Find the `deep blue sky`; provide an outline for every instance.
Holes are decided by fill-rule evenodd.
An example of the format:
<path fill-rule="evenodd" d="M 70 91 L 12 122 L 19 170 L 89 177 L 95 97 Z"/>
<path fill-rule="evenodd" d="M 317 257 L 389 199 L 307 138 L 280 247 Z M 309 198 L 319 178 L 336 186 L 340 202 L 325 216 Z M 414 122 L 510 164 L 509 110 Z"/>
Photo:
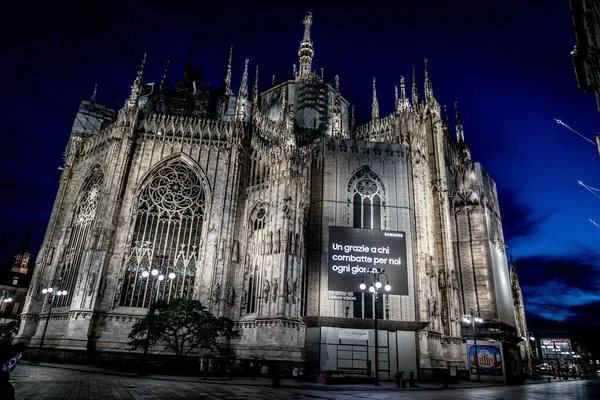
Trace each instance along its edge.
<path fill-rule="evenodd" d="M 234 46 L 233 87 L 237 91 L 245 57 L 249 57 L 252 71 L 257 62 L 260 66 L 259 89 L 268 89 L 273 74 L 278 82 L 291 76 L 303 30 L 302 20 L 308 9 L 314 12 L 312 35 L 315 48 L 314 69 L 324 68 L 328 80 L 339 74 L 343 95 L 357 106 L 357 122 L 364 123 L 370 117 L 371 81 L 375 75 L 382 116 L 393 109 L 394 88 L 403 74 L 410 85 L 411 64 L 417 64 L 419 83 L 423 82 L 423 57 L 428 57 L 435 98 L 442 104 L 460 103 L 466 138 L 471 143 L 473 155 L 496 180 L 507 242 L 515 256 L 530 320 L 542 319 L 599 325 L 600 293 L 600 229 L 588 222 L 590 218 L 600 222 L 600 200 L 577 184 L 578 179 L 593 187 L 600 187 L 598 152 L 593 146 L 554 122 L 557 117 L 592 139 L 600 121 L 593 95 L 578 91 L 569 54 L 575 43 L 567 0 L 505 1 L 492 7 L 480 2 L 419 1 L 389 2 L 370 1 L 348 6 L 341 2 L 260 1 L 258 5 L 236 2 L 142 2 L 123 2 L 81 3 L 67 8 L 50 2 L 23 3 L 3 21 L 0 45 L 0 127 L 3 140 L 0 207 L 0 254 L 6 263 L 24 233 L 31 226 L 34 254 L 39 248 L 57 189 L 63 153 L 81 96 L 89 97 L 98 82 L 97 101 L 113 106 L 124 103 L 144 52 L 148 53 L 147 81 L 160 82 L 167 54 L 172 56 L 171 78 L 179 78 L 192 40 L 196 40 L 194 64 L 205 72 L 208 82 L 219 85 L 231 42 Z"/>

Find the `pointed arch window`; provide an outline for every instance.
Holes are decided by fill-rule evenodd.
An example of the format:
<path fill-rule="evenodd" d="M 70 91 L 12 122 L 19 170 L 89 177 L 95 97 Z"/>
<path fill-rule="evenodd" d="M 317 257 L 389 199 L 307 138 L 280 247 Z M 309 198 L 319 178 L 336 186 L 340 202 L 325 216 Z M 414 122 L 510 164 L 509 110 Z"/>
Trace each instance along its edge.
<path fill-rule="evenodd" d="M 250 215 L 248 228 L 250 240 L 252 241 L 252 248 L 254 248 L 254 254 L 263 254 L 264 247 L 264 228 L 266 227 L 267 219 L 267 210 L 265 204 L 258 204 Z M 257 300 L 260 282 L 258 282 L 258 266 L 253 267 L 254 272 L 250 276 L 247 283 L 247 288 L 248 298 L 245 309 L 246 313 L 255 313 L 257 308 Z"/>
<path fill-rule="evenodd" d="M 350 197 L 352 200 L 352 225 L 355 228 L 370 229 L 382 229 L 383 213 L 383 208 L 385 196 L 385 192 L 383 183 L 379 176 L 368 167 L 364 167 L 355 173 L 351 179 L 349 185 Z M 357 299 L 353 304 L 353 312 L 354 318 L 361 318 L 372 319 L 374 306 L 372 295 L 361 292 L 354 292 Z M 379 319 L 383 318 L 383 301 L 378 301 L 376 314 Z"/>
<path fill-rule="evenodd" d="M 141 192 L 139 197 L 136 220 L 132 234 L 132 247 L 128 258 L 119 305 L 131 307 L 148 307 L 152 300 L 168 300 L 175 297 L 190 299 L 196 296 L 195 279 L 198 268 L 202 231 L 205 215 L 205 192 L 203 183 L 198 174 L 182 161 L 178 161 L 163 166 L 155 172 Z"/>
<path fill-rule="evenodd" d="M 103 172 L 97 167 L 90 177 L 84 182 L 74 208 L 73 216 L 70 227 L 67 231 L 68 237 L 57 277 L 63 289 L 67 291 L 67 296 L 56 296 L 54 307 L 64 307 L 70 305 L 76 290 L 77 279 L 83 258 L 85 247 L 90 239 L 91 233 L 96 217 L 99 200 L 103 183 Z"/>

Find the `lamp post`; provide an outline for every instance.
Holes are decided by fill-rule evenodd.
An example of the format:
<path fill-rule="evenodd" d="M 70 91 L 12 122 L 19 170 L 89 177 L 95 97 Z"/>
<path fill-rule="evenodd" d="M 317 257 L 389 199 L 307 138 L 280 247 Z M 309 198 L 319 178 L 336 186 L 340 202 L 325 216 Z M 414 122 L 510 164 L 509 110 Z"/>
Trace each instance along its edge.
<path fill-rule="evenodd" d="M 463 319 L 463 323 L 471 324 L 473 333 L 474 347 L 474 355 L 476 363 L 477 379 L 479 383 L 480 381 L 479 362 L 477 349 L 476 334 L 475 327 L 476 323 L 482 323 L 483 321 L 482 319 L 476 316 L 474 310 L 470 309 L 469 313 Z"/>
<path fill-rule="evenodd" d="M 367 286 L 364 281 L 365 275 L 369 275 L 370 279 L 368 290 L 373 294 L 373 302 L 375 311 L 373 316 L 374 320 L 375 348 L 375 371 L 374 386 L 380 386 L 378 374 L 379 373 L 378 356 L 378 335 L 377 312 L 378 290 L 383 286 L 386 291 L 390 291 L 391 287 L 389 284 L 389 279 L 384 270 L 380 270 L 373 268 L 371 274 L 363 274 L 362 281 L 359 287 L 362 291 L 366 290 Z M 380 280 L 381 275 L 387 277 L 385 287 Z"/>
<path fill-rule="evenodd" d="M 45 304 L 49 297 L 51 297 L 49 301 L 50 305 L 49 311 L 46 320 L 42 336 L 38 350 L 36 359 L 29 361 L 35 363 L 39 363 L 47 329 L 49 321 L 50 320 L 55 296 L 63 296 L 68 294 L 67 290 L 56 289 L 52 287 L 42 289 L 42 294 L 44 294 L 44 300 L 42 304 L 42 313 Z"/>

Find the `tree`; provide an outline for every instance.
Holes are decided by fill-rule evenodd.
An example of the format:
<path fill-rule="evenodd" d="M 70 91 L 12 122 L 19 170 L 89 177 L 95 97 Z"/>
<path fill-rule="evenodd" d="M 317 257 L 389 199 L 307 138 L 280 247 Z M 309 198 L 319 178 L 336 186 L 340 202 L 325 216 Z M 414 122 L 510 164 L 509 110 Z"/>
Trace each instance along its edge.
<path fill-rule="evenodd" d="M 146 352 L 148 348 L 161 344 L 175 353 L 177 359 L 187 356 L 192 350 L 200 348 L 209 349 L 217 348 L 217 338 L 220 332 L 218 321 L 215 316 L 211 313 L 198 301 L 178 298 L 172 300 L 168 303 L 164 302 L 155 303 L 146 316 L 135 323 L 129 336 L 130 340 L 129 344 L 132 350 L 143 348 Z"/>
<path fill-rule="evenodd" d="M 221 317 L 217 320 L 219 335 L 220 333 L 221 340 L 218 347 L 221 354 L 228 355 L 231 351 L 231 341 L 234 340 L 240 339 L 241 336 L 238 330 L 234 329 L 235 325 L 233 321 L 226 317 Z"/>
<path fill-rule="evenodd" d="M 11 343 L 15 336 L 18 332 L 20 324 L 20 321 L 13 321 L 9 322 L 0 324 L 0 342 L 6 342 Z"/>
<path fill-rule="evenodd" d="M 145 359 L 149 348 L 153 347 L 159 342 L 163 328 L 163 321 L 159 318 L 156 317 L 156 307 L 161 303 L 152 303 L 147 314 L 135 323 L 128 337 L 130 340 L 128 343 L 131 350 L 144 349 L 144 359 Z"/>

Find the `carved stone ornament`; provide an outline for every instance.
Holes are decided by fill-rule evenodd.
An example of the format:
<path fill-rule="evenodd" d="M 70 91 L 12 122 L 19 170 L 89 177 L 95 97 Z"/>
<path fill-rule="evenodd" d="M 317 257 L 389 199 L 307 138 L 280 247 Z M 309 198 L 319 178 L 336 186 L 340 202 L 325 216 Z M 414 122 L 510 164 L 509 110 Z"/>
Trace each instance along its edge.
<path fill-rule="evenodd" d="M 268 280 L 266 279 L 264 279 L 263 288 L 263 296 L 264 302 L 268 302 L 270 291 L 270 285 Z"/>
<path fill-rule="evenodd" d="M 213 287 L 213 288 L 211 297 L 214 304 L 218 303 L 220 296 L 220 284 L 218 283 L 216 283 Z"/>
<path fill-rule="evenodd" d="M 91 276 L 88 282 L 87 291 L 87 296 L 91 296 L 93 294 L 96 278 L 96 274 L 94 271 Z"/>
<path fill-rule="evenodd" d="M 299 285 L 297 279 L 295 279 L 293 284 L 292 299 L 292 304 L 296 304 L 297 297 L 298 293 Z"/>
<path fill-rule="evenodd" d="M 233 287 L 234 286 L 229 286 L 227 294 L 227 303 L 229 306 L 233 306 L 235 298 L 235 291 Z"/>
<path fill-rule="evenodd" d="M 278 288 L 278 283 L 279 279 L 277 278 L 276 277 L 273 281 L 272 288 L 272 301 L 275 302 L 276 302 L 277 298 Z"/>

